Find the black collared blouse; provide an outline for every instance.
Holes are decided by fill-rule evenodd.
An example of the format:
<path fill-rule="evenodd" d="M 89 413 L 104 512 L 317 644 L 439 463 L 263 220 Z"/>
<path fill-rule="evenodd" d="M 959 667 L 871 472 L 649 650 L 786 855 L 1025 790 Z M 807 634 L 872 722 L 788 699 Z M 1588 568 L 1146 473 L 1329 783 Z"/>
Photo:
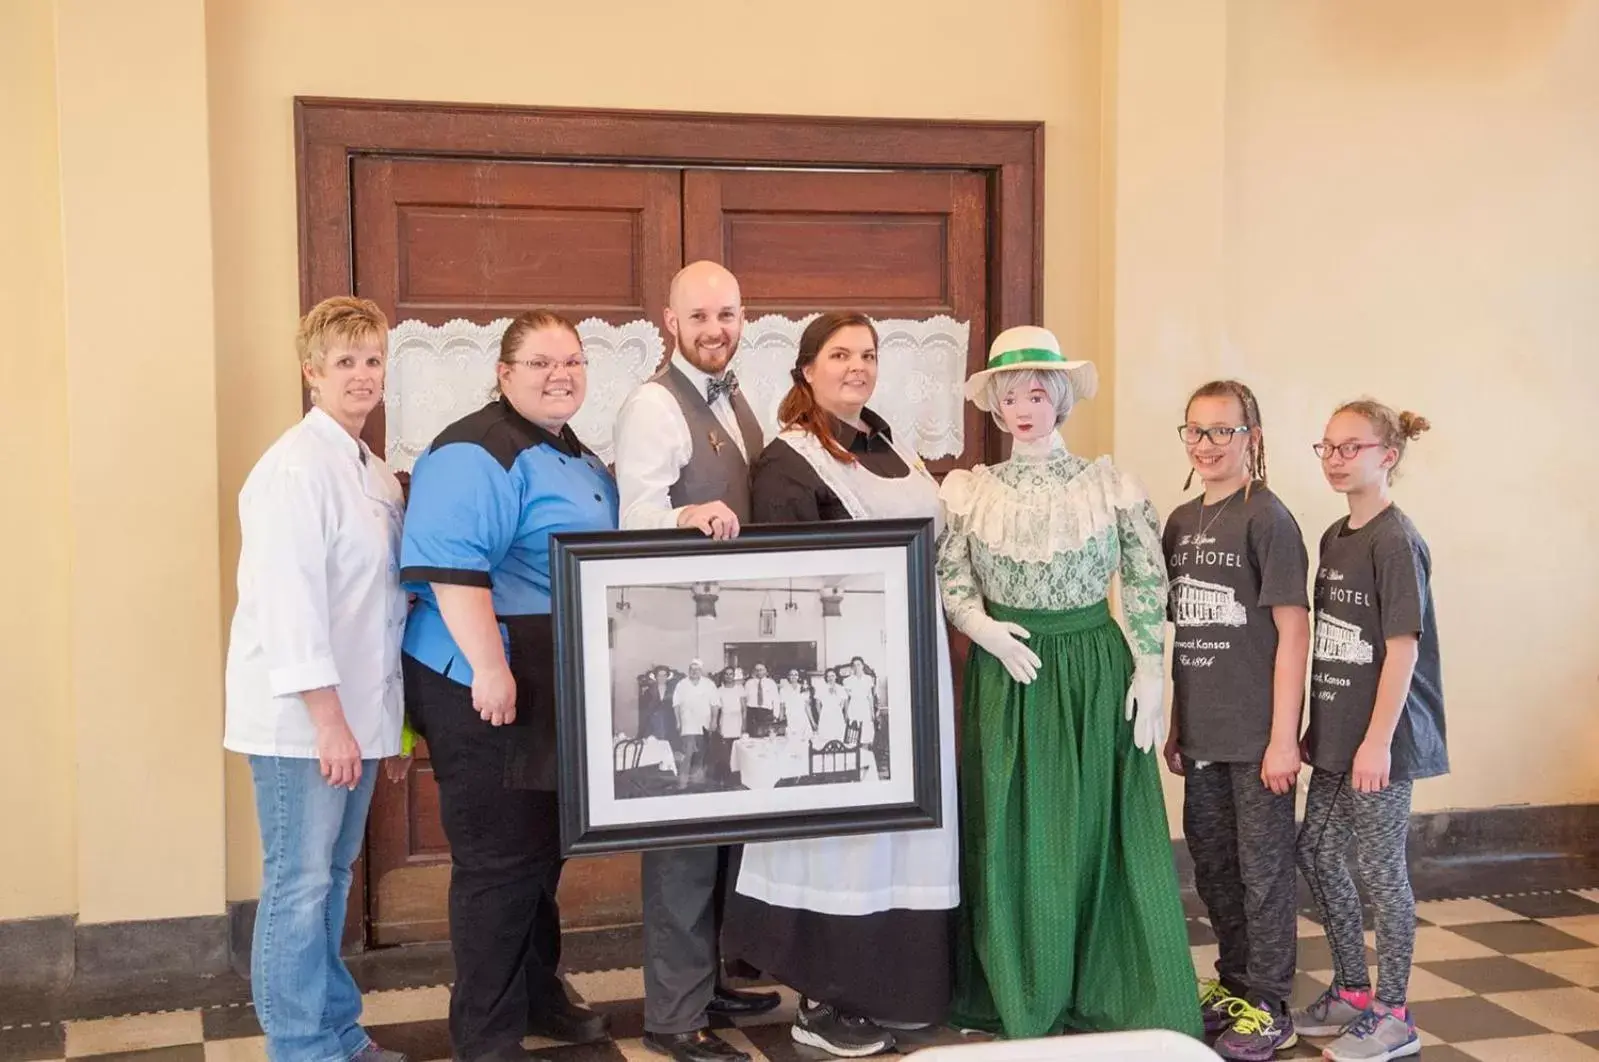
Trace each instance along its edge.
<path fill-rule="evenodd" d="M 852 519 L 849 512 L 834 492 L 826 486 L 809 462 L 779 437 L 766 446 L 752 469 L 751 523 L 806 523 Z M 863 409 L 861 417 L 865 430 L 858 430 L 835 417 L 830 417 L 830 426 L 836 440 L 857 459 L 865 469 L 882 478 L 897 479 L 910 475 L 910 469 L 891 445 L 891 429 L 881 417 L 869 409 Z"/>

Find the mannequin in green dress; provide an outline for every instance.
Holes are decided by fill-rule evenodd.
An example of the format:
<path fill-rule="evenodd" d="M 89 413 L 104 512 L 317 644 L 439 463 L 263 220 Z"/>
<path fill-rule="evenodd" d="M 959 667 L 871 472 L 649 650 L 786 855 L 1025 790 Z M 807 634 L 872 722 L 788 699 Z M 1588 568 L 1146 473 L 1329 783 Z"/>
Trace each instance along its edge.
<path fill-rule="evenodd" d="M 1200 1014 L 1159 777 L 1157 753 L 1164 735 L 1162 658 L 1166 581 L 1156 512 L 1141 488 L 1105 458 L 1092 462 L 1067 452 L 1057 430 L 1075 401 L 1092 397 L 1098 381 L 1092 363 L 1065 361 L 1054 335 L 1039 327 L 1007 329 L 992 344 L 988 368 L 967 382 L 967 396 L 1013 435 L 1013 456 L 1003 464 L 949 473 L 940 490 L 947 518 L 936 562 L 948 620 L 971 638 L 961 717 L 960 797 L 962 876 L 952 1021 L 1019 1039 L 1061 1032 L 1163 1028 L 1200 1036 Z M 1107 594 L 1118 572 L 1127 637 L 1112 619 Z"/>

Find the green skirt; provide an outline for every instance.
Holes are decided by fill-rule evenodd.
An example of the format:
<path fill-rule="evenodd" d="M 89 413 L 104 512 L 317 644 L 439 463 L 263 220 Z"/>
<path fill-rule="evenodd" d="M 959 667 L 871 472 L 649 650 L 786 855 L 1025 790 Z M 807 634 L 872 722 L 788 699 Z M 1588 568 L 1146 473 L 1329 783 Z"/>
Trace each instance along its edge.
<path fill-rule="evenodd" d="M 952 1024 L 1021 1039 L 1072 1030 L 1095 1032 L 1163 1028 L 1198 1037 L 1202 1033 L 1195 978 L 1173 860 L 1156 756 L 1137 750 L 1123 708 L 1134 665 L 1125 639 L 1104 603 L 1063 612 L 1020 610 L 989 604 L 990 616 L 1025 626 L 1042 665 L 1034 682 L 1021 686 L 988 652 L 973 646 L 965 674 L 959 774 L 962 836 L 962 901 L 957 927 Z"/>

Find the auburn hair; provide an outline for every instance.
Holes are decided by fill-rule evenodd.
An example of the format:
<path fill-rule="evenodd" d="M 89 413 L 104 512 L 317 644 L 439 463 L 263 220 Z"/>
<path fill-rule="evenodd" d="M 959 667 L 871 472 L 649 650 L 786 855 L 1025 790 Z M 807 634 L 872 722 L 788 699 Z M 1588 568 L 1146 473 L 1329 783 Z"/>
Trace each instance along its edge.
<path fill-rule="evenodd" d="M 847 327 L 857 326 L 865 328 L 871 334 L 874 350 L 879 342 L 878 332 L 868 316 L 854 312 L 832 312 L 821 314 L 806 327 L 799 341 L 797 358 L 791 373 L 792 385 L 779 406 L 778 421 L 784 429 L 797 428 L 810 433 L 830 456 L 846 464 L 855 463 L 855 457 L 838 442 L 829 425 L 830 414 L 817 403 L 813 389 L 804 376 L 804 370 L 815 362 L 822 350 L 836 333 Z"/>

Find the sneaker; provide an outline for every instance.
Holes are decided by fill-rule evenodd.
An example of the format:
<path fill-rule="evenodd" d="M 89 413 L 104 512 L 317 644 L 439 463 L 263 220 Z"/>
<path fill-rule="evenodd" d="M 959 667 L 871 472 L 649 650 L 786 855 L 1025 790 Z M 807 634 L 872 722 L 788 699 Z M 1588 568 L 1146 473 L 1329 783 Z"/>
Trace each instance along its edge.
<path fill-rule="evenodd" d="M 1298 1037 L 1291 1019 L 1287 1014 L 1273 1011 L 1237 998 L 1233 1001 L 1234 1022 L 1214 1043 L 1214 1050 L 1221 1058 L 1242 1062 L 1269 1062 L 1277 1052 L 1291 1048 L 1297 1044 Z"/>
<path fill-rule="evenodd" d="M 1205 1036 L 1214 1036 L 1226 1030 L 1232 1026 L 1234 1019 L 1231 1009 L 1232 1004 L 1244 1002 L 1224 987 L 1219 980 L 1210 979 L 1199 982 L 1200 1003 L 1202 1012 Z"/>
<path fill-rule="evenodd" d="M 351 1062 L 408 1062 L 407 1056 L 402 1053 L 382 1048 L 374 1042 L 370 1042 L 352 1057 Z"/>
<path fill-rule="evenodd" d="M 1343 1034 L 1323 1051 L 1323 1058 L 1332 1062 L 1380 1062 L 1419 1054 L 1422 1046 L 1412 1018 L 1407 1010 L 1406 1016 L 1401 1018 L 1389 1011 L 1372 1008 L 1363 1013 Z"/>
<path fill-rule="evenodd" d="M 1335 987 L 1330 987 L 1308 1007 L 1293 1012 L 1291 1019 L 1299 1034 L 1314 1037 L 1333 1037 L 1341 1035 L 1363 1014 L 1363 1009 L 1352 1004 L 1344 993 Z"/>
<path fill-rule="evenodd" d="M 796 1017 L 791 1029 L 791 1037 L 795 1042 L 820 1049 L 836 1056 L 851 1058 L 870 1056 L 887 1050 L 894 1045 L 894 1037 L 867 1019 L 841 1014 L 832 1006 L 813 1002 L 802 998 L 796 1011 Z"/>

